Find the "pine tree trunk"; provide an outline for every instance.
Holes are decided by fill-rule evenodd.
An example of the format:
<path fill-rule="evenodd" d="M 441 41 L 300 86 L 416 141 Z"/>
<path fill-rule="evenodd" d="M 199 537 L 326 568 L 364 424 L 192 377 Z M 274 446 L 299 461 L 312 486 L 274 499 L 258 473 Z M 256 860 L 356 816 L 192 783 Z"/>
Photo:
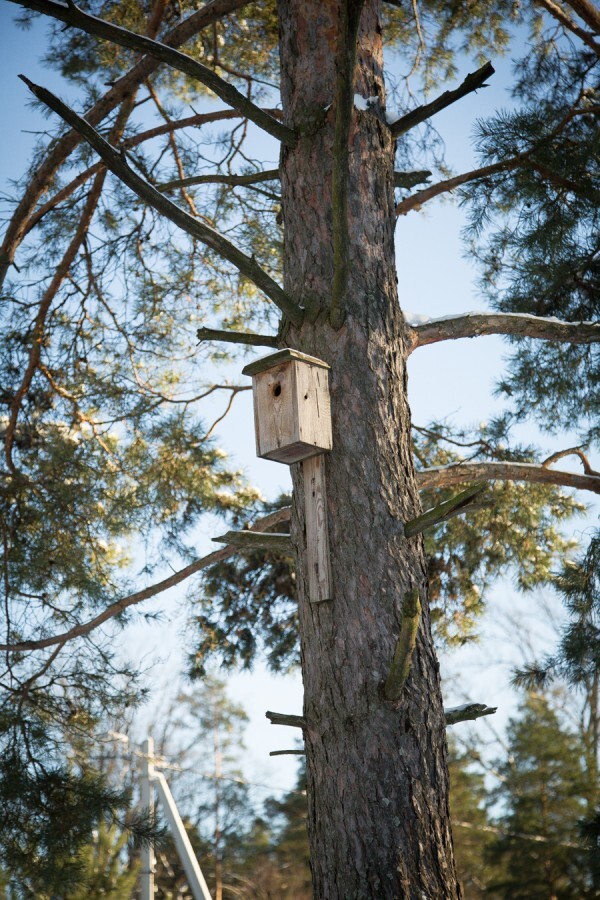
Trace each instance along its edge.
<path fill-rule="evenodd" d="M 346 321 L 338 331 L 329 326 L 326 311 L 332 292 L 332 152 L 336 108 L 330 108 L 324 125 L 282 154 L 282 191 L 285 232 L 285 288 L 306 305 L 308 322 L 285 333 L 285 344 L 330 362 L 334 447 L 326 462 L 328 508 L 334 600 L 316 605 L 308 602 L 306 565 L 299 565 L 298 581 L 309 801 L 309 824 L 314 892 L 317 900 L 354 900 L 358 898 L 454 898 L 460 895 L 455 873 L 449 822 L 445 731 L 438 673 L 426 601 L 411 672 L 400 702 L 385 702 L 382 693 L 400 627 L 404 592 L 418 587 L 426 600 L 425 568 L 422 539 L 403 537 L 403 523 L 420 512 L 412 459 L 402 316 L 398 301 L 394 251 L 393 144 L 385 119 L 379 2 L 367 0 L 361 18 L 354 93 L 379 99 L 368 111 L 354 110 L 350 135 L 349 215 L 350 277 L 345 299 Z M 309 130 L 324 108 L 334 103 L 340 0 L 279 0 L 283 101 L 286 124 Z M 295 505 L 292 535 L 302 550 L 305 544 L 301 464 L 293 469 Z"/>

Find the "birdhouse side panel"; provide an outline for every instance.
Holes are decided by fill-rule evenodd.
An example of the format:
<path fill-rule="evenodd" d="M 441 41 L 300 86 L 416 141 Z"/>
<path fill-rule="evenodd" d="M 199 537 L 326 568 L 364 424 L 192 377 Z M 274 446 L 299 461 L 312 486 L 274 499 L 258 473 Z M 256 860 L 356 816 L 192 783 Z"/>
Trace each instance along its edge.
<path fill-rule="evenodd" d="M 299 440 L 304 444 L 314 449 L 306 455 L 329 451 L 332 447 L 332 434 L 329 383 L 329 373 L 327 369 L 306 364 L 302 362 L 295 362 L 295 398 Z"/>

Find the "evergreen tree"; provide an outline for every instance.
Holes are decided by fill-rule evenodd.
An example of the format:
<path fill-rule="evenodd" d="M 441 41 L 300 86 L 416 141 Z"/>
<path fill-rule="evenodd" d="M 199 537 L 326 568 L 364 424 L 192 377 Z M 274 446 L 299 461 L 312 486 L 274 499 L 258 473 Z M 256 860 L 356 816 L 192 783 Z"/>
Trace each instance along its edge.
<path fill-rule="evenodd" d="M 503 863 L 503 875 L 488 888 L 492 895 L 520 900 L 577 900 L 595 895 L 586 861 L 585 849 L 578 842 L 578 823 L 585 810 L 583 795 L 585 777 L 582 747 L 576 736 L 565 729 L 546 697 L 538 694 L 529 696 L 521 706 L 518 718 L 511 720 L 508 730 L 507 757 L 497 763 L 500 780 L 495 790 L 495 798 L 504 809 L 498 820 L 498 825 L 503 834 L 489 846 L 489 859 Z"/>
<path fill-rule="evenodd" d="M 303 506 L 295 501 L 290 533 L 298 548 L 295 576 L 305 696 L 308 814 L 314 892 L 319 896 L 458 896 L 448 815 L 444 716 L 432 636 L 424 545 L 403 527 L 420 514 L 419 490 L 442 490 L 475 478 L 599 489 L 585 454 L 583 475 L 554 471 L 523 453 L 482 448 L 481 458 L 415 471 L 405 372 L 407 354 L 430 342 L 498 332 L 520 340 L 511 370 L 500 382 L 513 399 L 508 420 L 528 413 L 533 399 L 558 422 L 585 427 L 596 402 L 592 351 L 598 328 L 579 321 L 595 315 L 597 234 L 593 147 L 599 16 L 587 1 L 512 5 L 486 0 L 465 4 L 428 0 L 412 13 L 372 0 L 281 0 L 278 6 L 218 0 L 204 5 L 93 0 L 85 7 L 102 21 L 53 0 L 17 0 L 23 8 L 56 18 L 48 56 L 78 90 L 86 121 L 35 85 L 34 94 L 70 124 L 45 148 L 42 144 L 12 206 L 0 256 L 6 313 L 1 352 L 4 454 L 2 523 L 8 684 L 3 711 L 8 763 L 22 774 L 20 799 L 38 828 L 24 829 L 20 851 L 24 864 L 49 837 L 36 809 L 50 796 L 74 849 L 117 798 L 103 798 L 94 773 L 72 774 L 73 817 L 70 823 L 45 778 L 62 772 L 63 731 L 75 725 L 87 734 L 122 695 L 118 678 L 108 689 L 111 641 L 97 649 L 95 629 L 162 588 L 125 593 L 123 543 L 139 530 L 147 543 L 149 573 L 159 548 L 188 562 L 193 556 L 193 527 L 206 509 L 246 519 L 254 500 L 212 445 L 204 401 L 222 389 L 229 401 L 241 386 L 204 380 L 195 334 L 249 343 L 294 348 L 331 364 L 334 447 L 326 464 L 335 598 L 320 608 L 308 598 Z M 485 314 L 411 326 L 400 311 L 393 245 L 394 218 L 458 186 L 470 185 L 475 239 L 483 235 L 484 278 L 499 265 L 492 304 L 532 315 Z M 461 55 L 504 50 L 518 24 L 532 26 L 530 56 L 539 86 L 532 87 L 529 69 L 516 83 L 523 111 L 481 126 L 482 168 L 407 195 L 395 205 L 394 188 L 409 192 L 426 177 L 422 164 L 441 171 L 440 145 L 417 126 L 491 75 L 489 65 L 464 81 L 459 90 L 395 118 L 387 112 L 383 38 L 425 87 L 454 74 Z M 418 588 L 423 609 L 410 677 L 400 698 L 385 700 L 381 690 L 405 619 L 403 601 Z M 524 561 L 536 545 L 527 529 L 562 503 L 552 493 L 521 519 Z M 257 165 L 248 122 L 272 136 L 278 170 Z M 264 639 L 289 654 L 285 614 L 262 620 Z M 458 607 L 450 637 L 463 638 L 476 602 L 472 591 Z M 462 590 L 459 562 L 439 567 L 437 589 Z M 531 578 L 538 577 L 561 541 L 556 536 L 534 556 Z M 226 106 L 189 114 L 209 90 Z M 253 653 L 250 618 L 239 628 L 240 648 Z M 302 469 L 292 470 L 295 499 L 303 496 Z M 171 584 L 202 568 L 199 560 L 167 581 Z M 410 78 L 394 102 L 413 101 Z M 90 778 L 97 802 L 89 803 L 85 778 Z M 455 549 L 474 537 L 454 533 Z M 170 49 L 185 44 L 187 55 L 173 56 Z M 496 541 L 486 553 L 503 558 Z M 480 565 L 472 548 L 469 573 Z M 234 119 L 225 137 L 216 129 Z"/>

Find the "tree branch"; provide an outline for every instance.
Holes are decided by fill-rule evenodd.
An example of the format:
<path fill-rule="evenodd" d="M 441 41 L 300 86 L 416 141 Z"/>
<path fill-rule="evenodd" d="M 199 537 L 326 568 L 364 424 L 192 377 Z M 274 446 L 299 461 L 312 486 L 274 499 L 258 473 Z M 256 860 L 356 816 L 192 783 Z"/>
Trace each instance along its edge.
<path fill-rule="evenodd" d="M 11 0 L 11 2 L 62 21 L 87 33 L 104 39 L 121 46 L 147 54 L 198 81 L 206 86 L 228 105 L 237 110 L 272 136 L 288 145 L 293 146 L 297 140 L 295 132 L 269 115 L 208 67 L 183 53 L 167 45 L 108 22 L 87 13 L 71 2 L 66 6 L 54 0 Z"/>
<path fill-rule="evenodd" d="M 581 447 L 574 447 L 553 453 L 545 460 L 541 464 L 543 468 L 547 468 L 553 463 L 561 459 L 571 455 L 577 455 L 582 463 L 585 474 L 588 475 L 600 477 L 600 472 L 595 471 L 590 465 L 586 455 Z"/>
<path fill-rule="evenodd" d="M 119 145 L 119 149 L 128 149 L 138 146 L 146 141 L 189 127 L 199 127 L 203 125 L 219 121 L 240 118 L 241 114 L 236 110 L 227 109 L 208 113 L 198 114 L 175 121 L 165 123 L 124 139 Z M 61 189 L 49 200 L 33 212 L 27 221 L 25 234 L 29 233 L 47 213 L 72 195 L 76 189 L 82 185 L 105 166 L 101 161 L 87 168 Z M 274 108 L 266 110 L 272 114 L 280 114 L 279 110 Z M 160 184 L 157 188 L 162 191 L 166 188 Z"/>
<path fill-rule="evenodd" d="M 569 487 L 586 490 L 600 495 L 600 477 L 595 475 L 582 474 L 550 469 L 541 464 L 514 462 L 459 462 L 451 465 L 424 469 L 415 472 L 419 489 L 427 489 L 450 486 L 476 480 L 497 481 L 523 481 Z"/>
<path fill-rule="evenodd" d="M 586 322 L 571 323 L 552 318 L 544 318 L 528 314 L 514 313 L 473 313 L 430 320 L 421 324 L 408 325 L 408 332 L 411 351 L 417 348 L 442 341 L 488 335 L 501 334 L 553 341 L 561 341 L 577 344 L 588 344 L 600 342 L 600 323 Z"/>
<path fill-rule="evenodd" d="M 471 502 L 487 488 L 487 484 L 483 482 L 474 484 L 457 495 L 428 510 L 418 517 L 403 524 L 405 537 L 412 537 L 437 524 L 458 514 L 471 511 Z"/>
<path fill-rule="evenodd" d="M 268 755 L 272 757 L 284 755 L 305 755 L 305 751 L 298 749 L 288 749 L 290 750 L 285 750 L 271 751 Z"/>
<path fill-rule="evenodd" d="M 458 100 L 476 90 L 486 86 L 484 82 L 493 75 L 495 70 L 490 62 L 486 62 L 482 67 L 475 72 L 468 74 L 459 87 L 453 90 L 445 92 L 431 102 L 420 106 L 406 114 L 389 125 L 394 139 L 420 124 Z"/>
<path fill-rule="evenodd" d="M 415 171 L 409 172 L 394 171 L 394 186 L 397 188 L 409 189 L 420 183 L 425 183 L 431 177 L 432 172 L 428 170 L 419 170 Z"/>
<path fill-rule="evenodd" d="M 197 334 L 199 341 L 220 341 L 239 344 L 255 346 L 262 346 L 276 348 L 278 344 L 276 336 L 255 334 L 256 333 L 236 332 L 225 330 L 220 330 L 202 327 L 197 330 Z"/>
<path fill-rule="evenodd" d="M 349 269 L 348 177 L 349 173 L 349 144 L 353 107 L 353 91 L 358 31 L 364 0 L 343 0 L 340 4 L 340 25 L 338 33 L 335 109 L 335 126 L 333 144 L 332 183 L 332 224 L 334 272 L 329 317 L 332 327 L 339 330 L 345 318 L 344 301 L 348 283 Z"/>
<path fill-rule="evenodd" d="M 564 0 L 573 9 L 576 14 L 591 27 L 596 35 L 600 34 L 600 10 L 589 0 Z"/>
<path fill-rule="evenodd" d="M 469 182 L 483 179 L 503 171 L 509 171 L 523 164 L 525 157 L 524 153 L 503 162 L 488 165 L 436 183 L 400 201 L 396 206 L 395 211 L 397 216 L 404 215 L 415 209 L 420 209 L 423 204 L 440 195 L 451 191 Z"/>
<path fill-rule="evenodd" d="M 60 634 L 37 640 L 25 640 L 10 644 L 0 645 L 0 651 L 21 652 L 41 649 L 75 639 L 88 634 L 108 621 L 121 614 L 124 610 L 145 600 L 155 596 L 179 584 L 194 574 L 238 553 L 240 548 L 233 546 L 227 546 L 199 559 L 160 582 L 142 590 L 129 595 L 111 604 L 97 616 Z M 256 522 L 251 530 L 261 532 L 289 519 L 290 513 L 289 508 L 282 508 Z"/>
<path fill-rule="evenodd" d="M 193 176 L 179 180 L 171 181 L 163 184 L 157 185 L 157 189 L 161 192 L 165 192 L 179 188 L 197 185 L 214 183 L 235 186 L 242 186 L 255 184 L 279 179 L 279 169 L 265 171 L 240 175 L 225 175 L 221 174 Z"/>
<path fill-rule="evenodd" d="M 229 531 L 225 534 L 219 537 L 211 538 L 213 542 L 223 543 L 237 547 L 241 550 L 264 550 L 276 552 L 291 552 L 294 548 L 289 534 L 283 533 L 258 533 L 248 530 L 242 531 Z"/>
<path fill-rule="evenodd" d="M 566 28 L 581 39 L 596 55 L 600 56 L 600 46 L 594 39 L 594 35 L 582 28 L 557 4 L 550 0 L 533 0 Z"/>
<path fill-rule="evenodd" d="M 80 133 L 102 158 L 106 166 L 125 184 L 144 201 L 168 218 L 190 235 L 196 238 L 230 262 L 245 276 L 255 284 L 298 326 L 303 320 L 303 311 L 256 262 L 253 257 L 247 256 L 216 230 L 188 214 L 133 171 L 120 152 L 110 145 L 91 125 L 45 88 L 35 85 L 22 75 L 21 79 L 26 83 L 35 96 L 57 113 L 73 128 Z"/>
<path fill-rule="evenodd" d="M 282 725 L 294 727 L 298 727 L 303 729 L 307 728 L 307 721 L 305 717 L 297 715 L 287 714 L 268 711 L 265 714 L 271 723 L 275 725 Z"/>
<path fill-rule="evenodd" d="M 57 170 L 79 144 L 82 137 L 74 130 L 70 130 L 55 142 L 31 178 L 10 220 L 0 250 L 0 289 L 16 252 L 25 235 L 29 218 L 40 198 L 47 190 Z M 87 121 L 92 125 L 97 125 L 133 92 L 138 85 L 158 68 L 159 61 L 149 56 L 145 56 L 111 86 L 110 90 L 96 102 L 86 114 Z M 170 30 L 165 37 L 163 43 L 173 47 L 180 46 L 204 28 L 226 15 L 246 5 L 250 0 L 210 0 L 203 7 Z"/>
<path fill-rule="evenodd" d="M 457 707 L 444 709 L 444 713 L 445 721 L 447 726 L 455 724 L 463 721 L 474 720 L 480 717 L 490 715 L 496 713 L 498 707 L 489 707 L 485 704 L 475 703 L 471 703 Z"/>

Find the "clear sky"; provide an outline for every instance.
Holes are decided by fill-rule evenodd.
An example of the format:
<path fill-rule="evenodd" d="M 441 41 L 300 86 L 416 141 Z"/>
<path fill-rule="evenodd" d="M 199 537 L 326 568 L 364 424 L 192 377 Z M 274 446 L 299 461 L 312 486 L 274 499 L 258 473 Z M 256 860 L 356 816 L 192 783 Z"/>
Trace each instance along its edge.
<path fill-rule="evenodd" d="M 463 256 L 460 234 L 464 214 L 453 204 L 434 201 L 425 212 L 400 218 L 397 228 L 397 253 L 400 299 L 403 309 L 433 317 L 483 308 L 474 285 L 476 272 Z M 464 425 L 489 419 L 499 407 L 492 397 L 494 380 L 501 368 L 503 340 L 490 337 L 470 341 L 450 342 L 421 350 L 411 356 L 409 389 L 414 421 L 421 424 L 447 415 Z M 44 26 L 38 21 L 32 30 L 24 33 L 12 24 L 17 7 L 5 0 L 0 0 L 0 61 L 3 89 L 0 95 L 0 190 L 3 196 L 14 194 L 9 182 L 23 172 L 37 133 L 55 125 L 29 106 L 29 91 L 16 77 L 19 72 L 69 98 L 71 91 L 55 73 L 44 70 L 38 62 L 45 49 Z M 269 759 L 268 750 L 295 746 L 294 730 L 271 727 L 264 718 L 265 709 L 301 713 L 302 702 L 300 676 L 272 678 L 260 667 L 253 673 L 234 676 L 231 680 L 231 695 L 247 707 L 251 721 L 248 733 L 247 777 L 277 786 L 291 784 L 297 764 L 292 757 Z M 448 674 L 460 669 L 460 682 L 448 681 L 446 706 L 462 703 L 467 695 L 473 701 L 504 704 L 504 714 L 515 703 L 506 686 L 512 649 L 500 625 L 490 622 L 480 649 L 462 650 L 441 662 Z M 155 690 L 147 715 L 152 719 L 166 684 L 171 684 L 184 665 L 184 590 L 161 596 L 147 605 L 148 612 L 166 608 L 168 621 L 136 625 L 127 640 L 129 655 L 147 660 L 160 659 L 153 677 Z M 457 172 L 469 169 L 475 161 L 468 141 L 474 120 L 509 102 L 505 87 L 510 84 L 510 60 L 493 60 L 497 73 L 486 90 L 470 96 L 437 117 L 434 123 L 447 142 L 448 160 Z M 266 496 L 273 497 L 290 483 L 286 466 L 256 459 L 250 394 L 237 397 L 234 410 L 219 429 L 219 441 Z M 494 591 L 491 606 L 500 609 L 531 611 L 531 598 L 517 598 L 506 580 Z M 209 519 L 198 535 L 199 554 L 215 549 L 209 540 L 221 527 Z M 466 61 L 460 77 L 476 67 Z M 569 436 L 562 436 L 557 446 L 569 446 Z M 227 373 L 232 379 L 242 377 L 231 367 Z M 265 153 L 273 158 L 273 149 L 265 144 Z"/>

